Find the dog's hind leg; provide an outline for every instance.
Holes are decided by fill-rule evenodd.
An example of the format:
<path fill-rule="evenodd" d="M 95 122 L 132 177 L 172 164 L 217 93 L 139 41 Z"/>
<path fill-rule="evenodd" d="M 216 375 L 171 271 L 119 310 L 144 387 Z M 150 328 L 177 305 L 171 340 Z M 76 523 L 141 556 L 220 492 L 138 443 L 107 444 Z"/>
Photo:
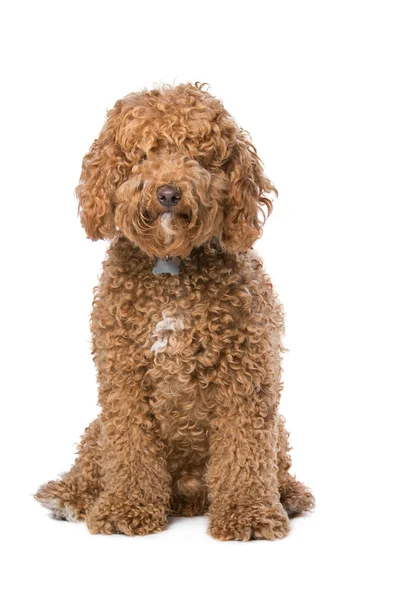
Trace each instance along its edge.
<path fill-rule="evenodd" d="M 285 427 L 285 419 L 280 415 L 279 422 L 278 457 L 278 476 L 280 496 L 281 502 L 289 517 L 295 516 L 313 509 L 315 505 L 315 500 L 311 492 L 303 483 L 296 480 L 289 472 L 292 463 L 290 455 L 289 435 Z"/>
<path fill-rule="evenodd" d="M 58 480 L 50 481 L 39 488 L 34 498 L 51 511 L 56 518 L 72 521 L 82 520 L 93 505 L 100 492 L 100 460 L 101 456 L 100 435 L 100 424 L 98 418 L 86 428 L 79 445 L 76 460 L 70 471 L 66 473 Z"/>

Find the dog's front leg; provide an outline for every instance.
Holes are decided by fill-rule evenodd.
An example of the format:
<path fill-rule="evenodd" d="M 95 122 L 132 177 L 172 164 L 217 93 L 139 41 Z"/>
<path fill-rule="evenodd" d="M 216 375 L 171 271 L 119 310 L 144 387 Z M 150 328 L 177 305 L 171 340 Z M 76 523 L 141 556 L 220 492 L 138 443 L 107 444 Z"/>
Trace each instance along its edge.
<path fill-rule="evenodd" d="M 275 408 L 268 408 L 267 398 L 236 398 L 236 401 L 229 400 L 231 393 L 220 394 L 226 399 L 225 406 L 222 398 L 219 407 L 219 416 L 211 422 L 210 443 L 210 458 L 207 476 L 210 498 L 210 517 L 209 532 L 213 537 L 223 540 L 280 539 L 289 533 L 289 519 L 280 502 L 278 479 L 277 447 L 278 422 Z"/>
<path fill-rule="evenodd" d="M 112 391 L 100 393 L 102 408 L 101 418 L 102 470 L 101 484 L 103 490 L 87 517 L 87 524 L 91 533 L 123 533 L 129 535 L 143 535 L 160 531 L 166 528 L 170 499 L 170 480 L 166 466 L 163 443 L 159 438 L 153 421 L 148 413 L 148 404 L 139 383 L 133 384 L 133 374 L 119 375 L 116 388 Z"/>

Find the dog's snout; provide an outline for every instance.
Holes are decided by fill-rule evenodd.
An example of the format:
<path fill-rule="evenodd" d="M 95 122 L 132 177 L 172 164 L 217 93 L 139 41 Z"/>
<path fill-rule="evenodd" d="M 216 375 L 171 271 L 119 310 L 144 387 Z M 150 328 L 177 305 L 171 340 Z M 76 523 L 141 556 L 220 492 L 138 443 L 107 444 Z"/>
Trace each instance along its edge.
<path fill-rule="evenodd" d="M 181 194 L 180 189 L 173 185 L 163 185 L 157 189 L 157 198 L 161 205 L 167 207 L 176 206 L 179 202 L 181 198 Z"/>

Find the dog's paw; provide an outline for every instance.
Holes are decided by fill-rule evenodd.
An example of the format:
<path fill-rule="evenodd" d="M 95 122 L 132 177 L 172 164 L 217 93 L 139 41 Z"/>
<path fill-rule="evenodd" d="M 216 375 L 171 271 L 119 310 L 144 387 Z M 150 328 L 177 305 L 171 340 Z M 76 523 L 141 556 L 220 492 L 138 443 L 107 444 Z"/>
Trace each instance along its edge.
<path fill-rule="evenodd" d="M 76 522 L 82 519 L 83 505 L 82 501 L 78 503 L 74 494 L 65 482 L 61 480 L 62 481 L 51 481 L 40 487 L 34 497 L 40 504 L 51 512 L 54 518 L 61 520 L 67 520 L 72 522 Z"/>
<path fill-rule="evenodd" d="M 211 512 L 210 517 L 209 532 L 212 537 L 223 541 L 230 540 L 247 541 L 251 539 L 257 539 L 274 540 L 282 538 L 288 534 L 290 530 L 289 519 L 281 504 L 271 506 L 260 504 L 252 506 L 237 506 L 227 509 L 219 509 Z"/>
<path fill-rule="evenodd" d="M 104 501 L 99 500 L 94 506 L 87 517 L 86 522 L 90 533 L 95 534 L 124 534 L 130 536 L 138 535 L 142 536 L 159 532 L 167 528 L 167 512 L 165 507 L 150 504 L 141 506 L 122 505 L 117 505 L 111 500 Z"/>
<path fill-rule="evenodd" d="M 289 517 L 293 517 L 309 511 L 313 510 L 315 506 L 315 500 L 313 495 L 309 489 L 302 483 L 297 481 L 292 477 L 283 487 L 281 491 L 281 502 Z"/>

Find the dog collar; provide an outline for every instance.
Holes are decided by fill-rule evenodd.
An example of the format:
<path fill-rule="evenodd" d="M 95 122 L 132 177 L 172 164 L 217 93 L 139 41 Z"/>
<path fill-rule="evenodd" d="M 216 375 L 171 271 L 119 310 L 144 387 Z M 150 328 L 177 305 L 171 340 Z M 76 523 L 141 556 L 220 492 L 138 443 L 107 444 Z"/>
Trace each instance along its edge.
<path fill-rule="evenodd" d="M 155 275 L 164 274 L 168 274 L 175 275 L 179 274 L 181 261 L 178 257 L 174 257 L 166 256 L 165 259 L 157 258 L 156 262 L 151 272 Z"/>

